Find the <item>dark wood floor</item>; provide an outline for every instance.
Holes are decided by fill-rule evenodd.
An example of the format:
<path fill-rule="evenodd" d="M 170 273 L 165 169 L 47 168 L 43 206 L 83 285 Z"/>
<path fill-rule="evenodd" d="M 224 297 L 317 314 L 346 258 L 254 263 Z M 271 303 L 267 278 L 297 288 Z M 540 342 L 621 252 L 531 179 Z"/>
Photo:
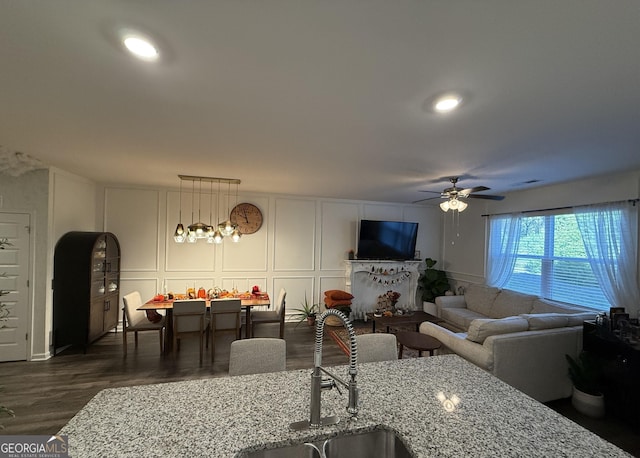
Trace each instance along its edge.
<path fill-rule="evenodd" d="M 82 348 L 68 348 L 47 361 L 31 362 L 10 362 L 0 363 L 0 405 L 4 405 L 15 412 L 15 418 L 0 416 L 0 423 L 5 427 L 0 434 L 52 434 L 58 432 L 100 389 L 224 376 L 228 376 L 229 346 L 234 334 L 226 332 L 217 336 L 215 360 L 212 366 L 209 350 L 205 354 L 203 365 L 199 364 L 197 339 L 184 339 L 177 357 L 160 355 L 157 332 L 144 332 L 139 334 L 139 346 L 135 350 L 132 333 L 128 336 L 129 348 L 127 358 L 123 357 L 122 333 L 109 333 L 89 347 L 85 354 Z M 292 323 L 286 325 L 285 336 L 287 343 L 287 369 L 312 368 L 315 333 L 306 323 L 298 326 Z M 323 347 L 323 363 L 327 365 L 348 363 L 348 359 L 326 332 Z M 278 324 L 265 324 L 256 328 L 256 336 L 278 337 Z"/>
<path fill-rule="evenodd" d="M 210 353 L 206 353 L 203 365 L 199 364 L 197 343 L 191 339 L 185 339 L 177 358 L 160 355 L 157 333 L 141 333 L 138 349 L 134 349 L 133 338 L 129 339 L 129 352 L 127 358 L 123 358 L 121 333 L 110 333 L 89 347 L 87 353 L 77 348 L 71 348 L 44 362 L 16 362 L 0 363 L 0 386 L 5 387 L 0 393 L 0 403 L 14 410 L 16 418 L 0 417 L 0 422 L 5 428 L 0 434 L 52 434 L 57 432 L 96 394 L 104 388 L 169 382 L 182 380 L 228 376 L 229 346 L 233 336 L 227 332 L 217 337 L 215 361 L 212 366 L 210 359 Z M 624 423 L 612 418 L 594 420 L 583 416 L 575 411 L 568 400 L 561 400 L 548 404 L 553 409 L 634 455 L 640 457 L 640 434 L 629 429 Z M 287 343 L 287 369 L 312 368 L 315 331 L 305 324 L 287 324 L 285 332 Z M 323 347 L 323 365 L 348 364 L 348 359 L 326 332 Z M 265 324 L 258 329 L 256 335 L 274 337 L 278 334 L 277 325 Z"/>

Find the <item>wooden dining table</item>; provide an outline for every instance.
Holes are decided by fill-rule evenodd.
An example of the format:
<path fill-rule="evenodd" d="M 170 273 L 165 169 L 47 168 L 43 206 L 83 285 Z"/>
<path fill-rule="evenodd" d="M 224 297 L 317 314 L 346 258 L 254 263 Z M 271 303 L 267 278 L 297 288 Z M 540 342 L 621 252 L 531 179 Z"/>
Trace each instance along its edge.
<path fill-rule="evenodd" d="M 240 299 L 242 308 L 246 310 L 246 317 L 245 334 L 246 338 L 251 338 L 251 308 L 259 306 L 270 306 L 270 299 L 268 295 L 264 293 L 259 296 L 244 297 L 237 297 L 231 296 L 214 299 L 198 299 L 205 300 L 207 308 L 210 308 L 211 302 L 222 301 L 229 299 Z M 152 298 L 137 309 L 140 310 L 166 310 L 165 351 L 169 351 L 171 348 L 173 329 L 172 331 L 172 318 L 173 304 L 175 300 L 187 300 L 185 299 L 165 299 L 157 301 Z"/>

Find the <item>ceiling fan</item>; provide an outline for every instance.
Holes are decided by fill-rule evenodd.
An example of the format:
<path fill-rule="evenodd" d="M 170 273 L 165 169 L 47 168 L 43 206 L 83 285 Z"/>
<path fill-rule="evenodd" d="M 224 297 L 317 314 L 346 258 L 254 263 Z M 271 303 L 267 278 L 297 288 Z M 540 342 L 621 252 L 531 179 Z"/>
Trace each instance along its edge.
<path fill-rule="evenodd" d="M 412 202 L 417 203 L 437 198 L 449 199 L 441 204 L 440 205 L 444 211 L 453 210 L 463 211 L 468 205 L 460 199 L 463 198 L 474 198 L 492 200 L 503 200 L 505 196 L 482 194 L 475 194 L 480 192 L 490 190 L 490 188 L 483 186 L 479 186 L 471 188 L 462 189 L 456 186 L 459 177 L 452 177 L 450 180 L 452 186 L 443 190 L 442 192 L 420 190 L 420 192 L 425 192 L 429 193 L 440 194 L 440 197 L 432 197 Z"/>

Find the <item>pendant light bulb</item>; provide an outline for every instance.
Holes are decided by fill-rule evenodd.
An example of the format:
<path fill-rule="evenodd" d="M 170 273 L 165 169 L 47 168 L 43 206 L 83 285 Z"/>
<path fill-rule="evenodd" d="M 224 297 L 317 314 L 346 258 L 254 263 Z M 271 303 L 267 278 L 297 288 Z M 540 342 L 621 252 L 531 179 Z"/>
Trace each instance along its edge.
<path fill-rule="evenodd" d="M 174 235 L 174 241 L 177 243 L 184 243 L 186 236 L 184 229 L 183 223 L 179 223 L 176 228 Z"/>

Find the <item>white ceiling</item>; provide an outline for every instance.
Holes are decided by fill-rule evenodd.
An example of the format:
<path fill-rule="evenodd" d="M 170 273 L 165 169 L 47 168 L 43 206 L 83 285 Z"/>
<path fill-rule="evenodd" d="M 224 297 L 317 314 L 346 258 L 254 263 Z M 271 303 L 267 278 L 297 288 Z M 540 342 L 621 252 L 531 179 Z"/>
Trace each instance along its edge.
<path fill-rule="evenodd" d="M 7 150 L 23 152 L 42 161 L 101 182 L 178 187 L 177 174 L 241 178 L 240 190 L 401 202 L 411 202 L 428 196 L 418 190 L 442 190 L 449 176 L 462 176 L 461 187 L 490 186 L 490 195 L 528 187 L 523 182 L 539 179 L 538 186 L 640 167 L 640 2 L 636 0 L 256 0 L 173 0 L 47 1 L 22 0 L 0 2 L 0 144 Z M 161 46 L 161 62 L 145 64 L 124 52 L 116 37 L 122 27 L 137 28 L 154 37 Z M 456 112 L 442 117 L 424 109 L 425 101 L 451 88 L 465 93 L 465 104 Z"/>

